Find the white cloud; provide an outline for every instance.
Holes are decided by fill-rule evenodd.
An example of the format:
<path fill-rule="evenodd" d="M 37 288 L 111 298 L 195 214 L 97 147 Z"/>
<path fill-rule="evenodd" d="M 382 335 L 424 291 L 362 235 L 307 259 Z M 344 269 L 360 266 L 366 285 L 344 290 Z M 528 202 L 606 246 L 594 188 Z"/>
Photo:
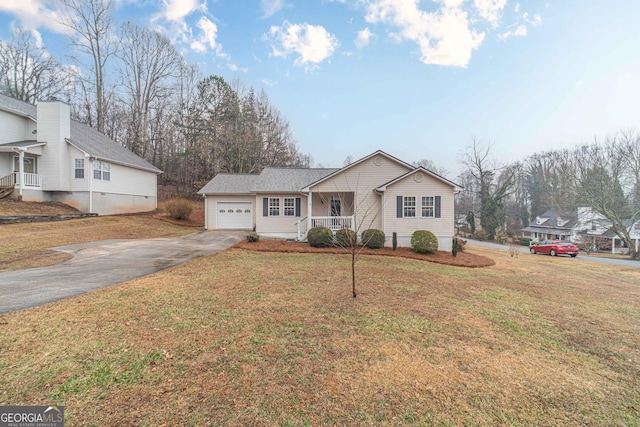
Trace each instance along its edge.
<path fill-rule="evenodd" d="M 261 0 L 260 3 L 264 18 L 268 18 L 268 17 L 272 16 L 279 11 L 284 8 L 285 4 L 285 0 Z"/>
<path fill-rule="evenodd" d="M 70 29 L 60 24 L 61 12 L 55 7 L 61 5 L 57 2 L 53 2 L 42 0 L 0 0 L 0 12 L 4 12 L 8 14 L 16 16 L 19 25 L 28 30 L 34 30 L 38 28 L 47 28 L 57 33 L 68 33 Z"/>
<path fill-rule="evenodd" d="M 358 49 L 361 49 L 369 45 L 369 43 L 373 35 L 373 33 L 368 29 L 370 28 L 365 28 L 357 33 L 357 38 L 356 36 L 355 44 Z"/>
<path fill-rule="evenodd" d="M 414 42 L 419 46 L 421 53 L 421 61 L 427 64 L 450 66 L 466 67 L 470 60 L 472 51 L 478 49 L 484 39 L 484 33 L 478 33 L 470 27 L 467 12 L 460 8 L 463 4 L 462 0 L 444 0 L 441 7 L 435 12 L 426 12 L 420 9 L 418 0 L 374 0 L 367 5 L 366 21 L 372 23 L 386 23 L 398 28 L 400 32 L 389 34 L 399 40 L 409 40 Z"/>
<path fill-rule="evenodd" d="M 482 18 L 486 20 L 495 28 L 497 27 L 501 18 L 501 13 L 505 6 L 506 6 L 507 0 L 474 0 L 474 5 L 479 14 Z"/>
<path fill-rule="evenodd" d="M 526 25 L 522 24 L 520 24 L 513 30 L 509 30 L 505 32 L 499 34 L 498 37 L 502 40 L 506 40 L 512 37 L 523 37 L 527 35 L 528 31 Z"/>
<path fill-rule="evenodd" d="M 211 49 L 212 49 L 216 52 L 218 56 L 224 56 L 221 45 L 217 41 L 217 33 L 218 29 L 217 25 L 206 17 L 202 16 L 198 21 L 196 25 L 200 30 L 200 35 L 192 40 L 190 44 L 190 47 L 197 52 L 204 53 Z"/>
<path fill-rule="evenodd" d="M 324 27 L 307 24 L 292 24 L 286 21 L 280 26 L 271 26 L 268 36 L 272 41 L 273 55 L 285 58 L 291 54 L 295 54 L 299 55 L 293 63 L 297 66 L 303 66 L 307 68 L 314 68 L 320 63 L 330 58 L 339 44 L 335 36 L 329 33 Z"/>
<path fill-rule="evenodd" d="M 180 21 L 192 13 L 200 9 L 202 10 L 206 10 L 205 4 L 200 4 L 198 0 L 163 0 L 164 10 L 159 14 L 168 21 Z"/>
<path fill-rule="evenodd" d="M 509 30 L 498 34 L 498 38 L 502 40 L 506 40 L 515 37 L 525 37 L 528 33 L 528 25 L 532 27 L 536 27 L 542 25 L 542 20 L 541 16 L 536 14 L 531 19 L 526 11 L 521 16 L 518 23 L 511 25 Z"/>

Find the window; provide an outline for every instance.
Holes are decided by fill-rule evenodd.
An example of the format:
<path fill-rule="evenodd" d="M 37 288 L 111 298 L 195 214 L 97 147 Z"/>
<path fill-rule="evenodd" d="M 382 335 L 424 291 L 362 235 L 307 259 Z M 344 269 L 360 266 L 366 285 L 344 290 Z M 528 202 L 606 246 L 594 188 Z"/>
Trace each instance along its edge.
<path fill-rule="evenodd" d="M 415 217 L 416 215 L 416 197 L 414 196 L 406 196 L 404 197 L 403 208 L 403 216 L 406 217 Z"/>
<path fill-rule="evenodd" d="M 591 229 L 592 231 L 596 231 L 597 229 L 597 225 L 595 221 L 592 221 L 591 224 Z"/>
<path fill-rule="evenodd" d="M 423 196 L 422 199 L 422 217 L 434 217 L 434 197 L 432 196 Z"/>
<path fill-rule="evenodd" d="M 269 216 L 279 216 L 280 214 L 280 199 L 278 198 L 269 198 L 269 210 L 268 212 Z"/>
<path fill-rule="evenodd" d="M 84 159 L 75 159 L 75 170 L 74 177 L 77 179 L 84 179 L 85 177 L 84 163 Z"/>
<path fill-rule="evenodd" d="M 110 181 L 110 163 L 95 160 L 93 163 L 93 168 L 94 176 L 93 174 L 94 179 L 99 180 Z"/>
<path fill-rule="evenodd" d="M 295 214 L 295 198 L 284 198 L 284 216 L 294 216 Z"/>

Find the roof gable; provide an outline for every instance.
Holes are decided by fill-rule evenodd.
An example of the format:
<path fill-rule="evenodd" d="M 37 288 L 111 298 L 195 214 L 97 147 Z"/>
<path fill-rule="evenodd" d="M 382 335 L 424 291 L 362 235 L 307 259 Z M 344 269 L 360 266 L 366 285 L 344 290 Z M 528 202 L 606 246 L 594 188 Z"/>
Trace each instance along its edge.
<path fill-rule="evenodd" d="M 336 171 L 311 183 L 304 188 L 303 191 L 309 191 L 310 187 L 317 185 L 327 180 L 331 179 L 368 160 L 377 156 L 384 157 L 392 161 L 405 167 L 410 170 L 415 168 L 415 167 L 407 163 L 388 154 L 381 150 L 377 150 L 371 154 L 360 159 L 340 169 L 334 170 Z"/>
<path fill-rule="evenodd" d="M 414 180 L 419 183 L 423 181 L 420 174 L 425 174 L 454 188 L 454 191 L 461 191 L 462 188 L 456 184 L 436 174 L 421 166 L 420 166 L 376 188 L 376 190 L 381 192 L 385 191 L 387 187 L 394 185 L 394 184 L 406 179 L 411 176 L 415 175 Z"/>

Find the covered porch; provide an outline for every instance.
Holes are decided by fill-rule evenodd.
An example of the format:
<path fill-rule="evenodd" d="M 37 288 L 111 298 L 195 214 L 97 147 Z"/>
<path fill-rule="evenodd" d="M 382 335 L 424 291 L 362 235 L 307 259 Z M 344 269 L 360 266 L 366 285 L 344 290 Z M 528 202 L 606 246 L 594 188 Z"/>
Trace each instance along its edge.
<path fill-rule="evenodd" d="M 297 227 L 298 240 L 305 240 L 308 229 L 318 227 L 325 227 L 331 229 L 334 234 L 340 229 L 347 229 L 356 230 L 355 215 L 355 197 L 353 192 L 343 193 L 325 193 L 320 192 L 316 193 L 311 193 L 307 199 L 307 212 L 311 214 L 296 223 Z"/>
<path fill-rule="evenodd" d="M 22 198 L 23 190 L 27 189 L 32 190 L 40 190 L 42 186 L 42 175 L 38 173 L 38 161 L 42 153 L 42 147 L 45 143 L 39 143 L 35 141 L 24 141 L 22 142 L 4 144 L 0 145 L 0 197 L 6 197 L 16 190 L 20 191 L 19 192 L 18 198 Z"/>

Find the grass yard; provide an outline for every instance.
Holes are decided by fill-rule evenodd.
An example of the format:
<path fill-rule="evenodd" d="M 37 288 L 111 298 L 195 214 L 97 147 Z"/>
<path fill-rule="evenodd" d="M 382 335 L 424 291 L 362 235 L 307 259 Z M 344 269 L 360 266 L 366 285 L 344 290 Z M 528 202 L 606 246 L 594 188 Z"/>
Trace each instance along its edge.
<path fill-rule="evenodd" d="M 65 405 L 67 426 L 281 425 L 444 426 L 640 426 L 640 269 L 606 266 L 574 259 L 527 255 L 511 258 L 507 252 L 471 247 L 470 252 L 494 258 L 495 266 L 475 269 L 446 266 L 410 259 L 362 255 L 357 263 L 359 295 L 355 300 L 350 297 L 349 255 L 256 252 L 235 248 L 154 275 L 41 307 L 0 316 L 0 405 Z"/>

